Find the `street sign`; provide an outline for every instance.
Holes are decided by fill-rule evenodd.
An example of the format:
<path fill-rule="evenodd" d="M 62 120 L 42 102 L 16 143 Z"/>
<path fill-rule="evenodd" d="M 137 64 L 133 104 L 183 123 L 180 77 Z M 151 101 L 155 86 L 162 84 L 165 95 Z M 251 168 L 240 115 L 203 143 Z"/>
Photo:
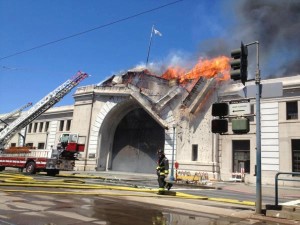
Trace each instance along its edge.
<path fill-rule="evenodd" d="M 261 84 L 261 98 L 267 98 L 282 97 L 283 95 L 283 86 L 282 82 L 278 82 L 276 83 L 265 83 Z M 251 84 L 244 87 L 238 94 L 242 97 L 247 98 L 256 97 L 256 86 L 255 84 Z"/>
<path fill-rule="evenodd" d="M 250 104 L 249 102 L 243 102 L 241 103 L 230 103 L 229 106 L 229 115 L 239 116 L 242 115 L 249 114 L 251 113 L 251 109 Z"/>

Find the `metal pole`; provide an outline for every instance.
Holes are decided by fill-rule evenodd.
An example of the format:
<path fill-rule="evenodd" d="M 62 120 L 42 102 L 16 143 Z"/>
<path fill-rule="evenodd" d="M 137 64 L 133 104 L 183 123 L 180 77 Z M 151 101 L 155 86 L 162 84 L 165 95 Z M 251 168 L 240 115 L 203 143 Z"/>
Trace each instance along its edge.
<path fill-rule="evenodd" d="M 261 183 L 261 117 L 260 112 L 261 114 L 260 106 L 261 90 L 261 86 L 260 82 L 261 80 L 260 76 L 259 61 L 259 43 L 257 40 L 257 68 L 255 80 L 256 86 L 256 152 L 256 163 L 257 167 L 256 182 L 256 212 L 257 214 L 261 214 L 262 206 L 262 202 Z"/>
<path fill-rule="evenodd" d="M 261 121 L 260 108 L 261 88 L 261 81 L 259 65 L 259 43 L 260 42 L 256 41 L 251 43 L 246 44 L 246 46 L 256 44 L 257 48 L 257 66 L 255 79 L 256 89 L 256 212 L 257 214 L 261 214 L 262 206 L 262 201 L 261 180 Z"/>
<path fill-rule="evenodd" d="M 277 173 L 275 177 L 275 205 L 277 208 L 278 204 L 278 177 L 280 173 Z"/>
<path fill-rule="evenodd" d="M 150 52 L 152 40 L 154 28 L 154 26 L 153 24 L 151 31 L 149 44 L 147 56 L 146 63 L 146 67 L 148 64 L 148 63 Z"/>
<path fill-rule="evenodd" d="M 173 126 L 173 142 L 172 155 L 171 170 L 170 180 L 173 181 L 175 180 L 174 175 L 174 160 L 175 144 L 175 129 L 176 125 L 174 123 Z"/>

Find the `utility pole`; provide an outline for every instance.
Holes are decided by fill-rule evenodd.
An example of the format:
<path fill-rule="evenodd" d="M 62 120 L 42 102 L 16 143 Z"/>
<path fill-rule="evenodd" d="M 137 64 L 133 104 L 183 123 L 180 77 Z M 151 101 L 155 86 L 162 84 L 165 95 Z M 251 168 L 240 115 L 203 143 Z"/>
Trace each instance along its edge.
<path fill-rule="evenodd" d="M 259 63 L 259 43 L 260 42 L 256 41 L 255 42 L 247 44 L 246 46 L 252 45 L 255 44 L 257 48 L 257 59 L 256 74 L 255 78 L 256 92 L 256 212 L 257 214 L 261 214 L 262 208 L 262 192 L 261 181 L 262 177 L 261 168 L 261 111 L 260 107 L 261 91 L 261 81 Z"/>
<path fill-rule="evenodd" d="M 259 64 L 259 43 L 258 41 L 256 42 L 257 48 L 257 67 L 255 80 L 256 88 L 256 149 L 256 160 L 257 166 L 256 187 L 256 212 L 257 214 L 261 214 L 262 206 L 262 200 L 261 179 L 261 114 L 260 106 L 261 90 L 261 86 L 260 81 L 261 83 Z"/>

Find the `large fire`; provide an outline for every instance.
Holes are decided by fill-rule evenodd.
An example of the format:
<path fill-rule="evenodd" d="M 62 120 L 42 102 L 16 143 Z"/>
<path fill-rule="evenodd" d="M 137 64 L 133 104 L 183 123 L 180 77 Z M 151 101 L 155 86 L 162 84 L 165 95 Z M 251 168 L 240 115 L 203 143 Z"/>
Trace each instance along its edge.
<path fill-rule="evenodd" d="M 184 68 L 178 67 L 172 67 L 167 69 L 167 70 L 161 77 L 169 80 L 173 79 L 177 79 L 181 84 L 185 84 L 187 81 L 197 79 L 201 77 L 204 77 L 208 79 L 211 78 L 215 77 L 220 80 L 227 80 L 230 78 L 229 71 L 230 69 L 229 58 L 225 56 L 221 56 L 211 59 L 200 59 L 196 65 L 189 71 Z"/>

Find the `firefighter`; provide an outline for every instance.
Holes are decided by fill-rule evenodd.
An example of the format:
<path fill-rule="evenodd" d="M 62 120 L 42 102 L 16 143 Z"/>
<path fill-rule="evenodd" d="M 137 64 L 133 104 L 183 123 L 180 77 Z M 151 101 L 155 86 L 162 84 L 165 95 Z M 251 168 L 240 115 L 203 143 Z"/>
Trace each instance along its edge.
<path fill-rule="evenodd" d="M 156 167 L 157 172 L 159 188 L 158 194 L 164 194 L 165 190 L 166 187 L 168 191 L 169 190 L 170 190 L 172 186 L 172 184 L 165 181 L 165 178 L 168 176 L 169 172 L 169 164 L 168 160 L 165 155 L 163 151 L 164 150 L 159 149 L 157 153 L 158 154 L 157 169 Z"/>

